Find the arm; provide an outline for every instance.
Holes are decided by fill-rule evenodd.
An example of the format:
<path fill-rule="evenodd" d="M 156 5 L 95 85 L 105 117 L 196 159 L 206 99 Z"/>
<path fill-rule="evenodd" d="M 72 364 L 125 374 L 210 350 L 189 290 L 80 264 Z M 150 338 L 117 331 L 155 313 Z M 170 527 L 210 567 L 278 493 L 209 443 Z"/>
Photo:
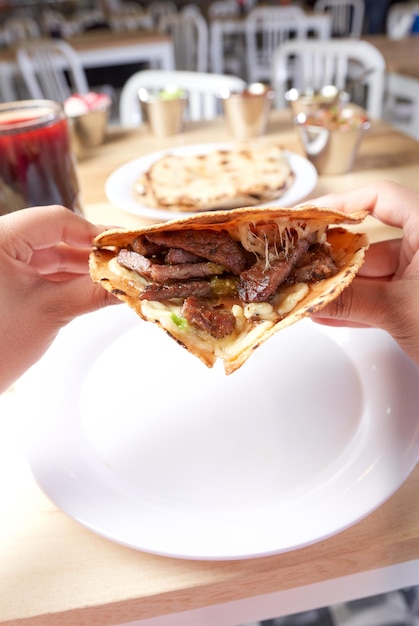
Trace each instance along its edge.
<path fill-rule="evenodd" d="M 26 209 L 0 217 L 0 342 L 2 357 L 0 361 L 0 393 L 15 380 L 44 353 L 61 327 L 77 316 L 100 308 L 118 301 L 91 281 L 88 271 L 88 258 L 93 237 L 103 230 L 63 207 L 52 206 Z"/>

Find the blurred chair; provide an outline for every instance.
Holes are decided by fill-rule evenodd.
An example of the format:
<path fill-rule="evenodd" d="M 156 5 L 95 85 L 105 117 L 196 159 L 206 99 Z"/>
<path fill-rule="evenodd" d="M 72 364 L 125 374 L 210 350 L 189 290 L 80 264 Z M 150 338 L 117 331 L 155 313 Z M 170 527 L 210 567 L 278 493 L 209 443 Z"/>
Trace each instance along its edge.
<path fill-rule="evenodd" d="M 239 6 L 236 0 L 217 0 L 209 6 L 208 10 L 210 43 L 210 63 L 212 71 L 219 73 L 230 73 L 242 77 L 246 76 L 246 57 L 244 35 L 244 25 L 242 20 L 238 19 L 239 13 Z"/>
<path fill-rule="evenodd" d="M 153 18 L 150 12 L 133 5 L 128 5 L 122 10 L 120 10 L 114 14 L 110 14 L 107 19 L 108 23 L 112 31 L 132 31 L 141 29 L 150 30 L 152 29 L 154 25 Z"/>
<path fill-rule="evenodd" d="M 239 6 L 237 0 L 216 0 L 210 4 L 207 11 L 209 20 L 214 19 L 218 17 L 228 17 L 236 15 L 239 15 Z"/>
<path fill-rule="evenodd" d="M 5 39 L 5 43 L 11 46 L 18 43 L 34 39 L 38 39 L 41 35 L 41 30 L 34 18 L 27 16 L 17 16 L 13 17 L 10 17 L 6 19 L 3 25 Z"/>
<path fill-rule="evenodd" d="M 298 39 L 306 36 L 305 19 L 306 15 L 303 9 L 298 6 L 257 6 L 250 11 L 245 19 L 246 74 L 248 82 L 269 82 L 271 71 L 271 62 L 274 51 L 288 39 Z"/>
<path fill-rule="evenodd" d="M 120 122 L 122 126 L 127 127 L 137 126 L 141 121 L 141 112 L 138 93 L 140 88 L 151 89 L 163 89 L 172 83 L 186 92 L 188 96 L 187 111 L 187 118 L 194 121 L 205 119 L 212 119 L 221 113 L 223 107 L 218 96 L 224 91 L 242 91 L 247 83 L 238 77 L 211 73 L 179 71 L 145 70 L 137 72 L 130 77 L 122 88 L 119 105 L 120 109 Z"/>
<path fill-rule="evenodd" d="M 181 13 L 188 14 L 193 14 L 203 16 L 203 14 L 201 8 L 196 4 L 192 2 L 193 3 L 188 3 L 182 6 L 180 10 Z"/>
<path fill-rule="evenodd" d="M 62 103 L 73 93 L 87 93 L 89 88 L 84 69 L 77 54 L 70 45 L 61 40 L 49 39 L 42 39 L 34 41 L 28 41 L 19 45 L 16 55 L 17 63 L 21 74 L 31 98 L 36 99 L 48 98 Z"/>
<path fill-rule="evenodd" d="M 0 102 L 7 102 L 14 101 L 20 99 L 18 91 L 18 87 L 16 83 L 15 73 L 8 63 L 0 62 Z"/>
<path fill-rule="evenodd" d="M 275 103 L 278 108 L 286 107 L 285 93 L 289 88 L 294 87 L 299 90 L 304 90 L 308 88 L 318 89 L 326 85 L 334 85 L 339 89 L 349 88 L 348 83 L 353 83 L 358 79 L 365 91 L 363 104 L 372 118 L 380 118 L 382 114 L 385 82 L 385 60 L 377 48 L 367 42 L 350 38 L 343 39 L 313 40 L 298 40 L 286 42 L 277 48 L 272 59 L 271 83 L 275 91 Z"/>
<path fill-rule="evenodd" d="M 178 70 L 206 72 L 208 68 L 209 40 L 208 26 L 205 19 L 202 15 L 179 12 L 175 14 L 164 15 L 160 19 L 158 29 L 172 38 L 174 46 L 175 59 L 176 69 Z"/>
<path fill-rule="evenodd" d="M 83 27 L 76 18 L 68 18 L 60 11 L 53 9 L 45 9 L 42 13 L 41 19 L 42 25 L 42 30 L 44 34 L 49 36 L 70 37 L 73 35 L 82 31 Z"/>
<path fill-rule="evenodd" d="M 169 15 L 176 14 L 178 11 L 177 5 L 171 0 L 155 0 L 149 4 L 148 9 L 149 13 L 151 14 L 154 26 L 158 26 L 162 17 Z"/>
<path fill-rule="evenodd" d="M 304 10 L 296 6 L 263 6 L 252 9 L 245 18 L 246 70 L 248 82 L 269 82 L 272 55 L 277 47 L 292 38 L 300 38 L 299 21 L 305 17 Z"/>
<path fill-rule="evenodd" d="M 365 7 L 363 0 L 316 0 L 314 7 L 314 12 L 329 12 L 332 19 L 332 36 L 337 37 L 361 37 L 363 29 Z"/>
<path fill-rule="evenodd" d="M 403 132 L 419 141 L 419 80 L 414 78 L 396 73 L 388 72 L 386 78 L 386 92 L 383 110 L 383 119 Z"/>
<path fill-rule="evenodd" d="M 401 2 L 390 5 L 386 20 L 386 33 L 390 39 L 399 39 L 407 36 L 411 34 L 411 31 L 416 15 L 419 15 L 419 3 L 411 2 Z"/>

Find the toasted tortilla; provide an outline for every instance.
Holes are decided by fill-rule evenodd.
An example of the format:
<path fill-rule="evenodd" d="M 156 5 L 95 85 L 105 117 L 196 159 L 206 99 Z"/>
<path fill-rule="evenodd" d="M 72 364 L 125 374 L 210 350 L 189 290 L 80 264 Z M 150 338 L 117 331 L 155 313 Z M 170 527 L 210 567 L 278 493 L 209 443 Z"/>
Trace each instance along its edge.
<path fill-rule="evenodd" d="M 211 368 L 218 358 L 223 361 L 225 372 L 229 374 L 237 370 L 259 346 L 275 333 L 318 310 L 337 297 L 351 282 L 363 263 L 368 240 L 366 235 L 343 229 L 340 224 L 358 224 L 367 216 L 366 211 L 349 214 L 309 205 L 295 208 L 246 208 L 197 214 L 191 217 L 148 226 L 138 230 L 108 230 L 96 237 L 94 241 L 95 248 L 90 255 L 90 271 L 92 279 L 126 303 L 144 320 L 156 323 L 180 344 Z M 236 322 L 233 332 L 219 338 L 183 320 L 183 298 L 174 298 L 163 301 L 142 300 L 143 292 L 152 281 L 121 265 L 116 258 L 120 250 L 131 250 L 136 241 L 159 234 L 186 232 L 193 237 L 195 231 L 228 233 L 232 239 L 244 246 L 251 259 L 261 260 L 269 267 L 273 255 L 286 259 L 293 242 L 309 238 L 325 249 L 332 259 L 336 270 L 331 276 L 308 282 L 282 283 L 266 302 L 244 302 L 238 297 L 217 300 L 220 308 L 234 314 Z M 272 245 L 272 236 L 269 244 L 258 235 L 267 229 L 280 234 Z M 285 243 L 283 249 L 279 249 L 280 242 Z M 270 260 L 263 261 L 264 253 Z"/>
<path fill-rule="evenodd" d="M 146 206 L 178 212 L 194 212 L 223 209 L 229 209 L 266 203 L 279 198 L 286 192 L 295 178 L 283 149 L 278 145 L 239 145 L 229 149 L 215 149 L 204 154 L 181 155 L 169 153 L 158 159 L 135 183 L 134 192 L 139 201 Z"/>

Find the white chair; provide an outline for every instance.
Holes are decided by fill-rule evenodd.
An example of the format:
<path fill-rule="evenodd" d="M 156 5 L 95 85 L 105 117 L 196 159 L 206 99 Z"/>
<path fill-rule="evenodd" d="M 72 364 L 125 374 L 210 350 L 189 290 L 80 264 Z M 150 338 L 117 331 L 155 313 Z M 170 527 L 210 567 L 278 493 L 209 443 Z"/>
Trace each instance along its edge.
<path fill-rule="evenodd" d="M 308 88 L 318 89 L 326 85 L 334 85 L 340 89 L 345 89 L 350 82 L 362 77 L 361 83 L 365 88 L 366 93 L 364 105 L 371 117 L 380 118 L 382 114 L 385 80 L 385 59 L 375 46 L 367 42 L 350 38 L 341 39 L 289 41 L 281 45 L 275 52 L 272 59 L 272 71 L 271 80 L 275 93 L 275 103 L 278 109 L 286 106 L 285 93 L 291 86 L 303 91 Z M 290 60 L 294 61 L 290 72 Z"/>
<path fill-rule="evenodd" d="M 84 26 L 75 18 L 67 18 L 64 14 L 57 10 L 53 9 L 47 9 L 42 12 L 41 22 L 42 20 L 42 29 L 45 34 L 49 36 L 59 35 L 65 38 L 76 34 L 82 32 Z"/>
<path fill-rule="evenodd" d="M 403 132 L 419 140 L 419 80 L 414 78 L 396 73 L 388 72 L 386 79 L 386 94 L 383 111 L 383 119 Z"/>
<path fill-rule="evenodd" d="M 7 102 L 14 101 L 19 99 L 18 87 L 16 81 L 15 73 L 8 63 L 0 62 L 0 102 Z"/>
<path fill-rule="evenodd" d="M 203 16 L 203 14 L 201 8 L 196 4 L 192 2 L 192 3 L 185 4 L 180 10 L 181 13 L 186 14 L 191 14 Z"/>
<path fill-rule="evenodd" d="M 246 76 L 246 57 L 244 35 L 244 23 L 239 17 L 239 6 L 236 0 L 217 0 L 208 7 L 209 28 L 210 40 L 210 63 L 212 71 L 219 73 L 230 73 L 242 77 Z"/>
<path fill-rule="evenodd" d="M 4 27 L 5 41 L 7 45 L 11 46 L 28 40 L 29 39 L 38 39 L 41 35 L 41 30 L 34 18 L 27 16 L 17 16 L 15 17 L 10 17 L 5 20 L 3 27 Z"/>
<path fill-rule="evenodd" d="M 248 82 L 269 82 L 271 70 L 271 60 L 275 49 L 289 39 L 294 38 L 299 38 L 301 34 L 301 20 L 304 20 L 305 14 L 303 8 L 296 6 L 260 6 L 253 9 L 249 12 L 245 19 L 246 69 Z"/>
<path fill-rule="evenodd" d="M 163 89 L 170 84 L 174 84 L 185 91 L 188 95 L 187 112 L 187 118 L 194 121 L 213 118 L 221 113 L 222 107 L 219 97 L 224 91 L 240 91 L 245 88 L 246 82 L 237 77 L 210 73 L 179 71 L 146 70 L 137 72 L 130 77 L 123 87 L 120 96 L 119 108 L 121 125 L 125 127 L 137 126 L 141 121 L 141 113 L 138 92 L 140 88 L 151 89 Z"/>
<path fill-rule="evenodd" d="M 155 0 L 149 4 L 148 8 L 148 12 L 151 14 L 154 26 L 158 26 L 162 17 L 169 15 L 176 14 L 178 11 L 177 5 L 171 0 Z"/>
<path fill-rule="evenodd" d="M 84 69 L 77 54 L 70 45 L 61 40 L 45 39 L 46 40 L 29 41 L 19 45 L 16 56 L 18 67 L 30 96 L 30 98 L 37 99 L 47 98 L 62 103 L 73 93 L 87 93 L 89 88 Z"/>
<path fill-rule="evenodd" d="M 386 33 L 390 39 L 400 39 L 407 36 L 411 33 L 412 26 L 416 15 L 419 14 L 419 3 L 411 2 L 401 2 L 391 5 L 388 11 L 386 21 Z"/>
<path fill-rule="evenodd" d="M 361 37 L 363 29 L 365 8 L 363 0 L 316 0 L 314 7 L 314 12 L 329 12 L 332 19 L 332 36 L 343 37 Z"/>
<path fill-rule="evenodd" d="M 216 0 L 210 4 L 207 12 L 209 20 L 214 19 L 218 17 L 227 17 L 234 16 L 239 14 L 239 6 L 236 0 Z"/>
<path fill-rule="evenodd" d="M 158 29 L 172 38 L 174 46 L 175 61 L 176 69 L 178 70 L 207 72 L 208 66 L 209 40 L 208 26 L 205 19 L 202 15 L 179 12 L 175 14 L 164 15 L 160 19 Z"/>

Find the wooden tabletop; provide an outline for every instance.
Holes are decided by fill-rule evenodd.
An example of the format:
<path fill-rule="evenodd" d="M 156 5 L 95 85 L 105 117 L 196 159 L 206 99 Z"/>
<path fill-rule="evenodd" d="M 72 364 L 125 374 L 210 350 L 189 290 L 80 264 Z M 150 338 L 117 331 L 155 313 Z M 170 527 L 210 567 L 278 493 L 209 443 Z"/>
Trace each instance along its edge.
<path fill-rule="evenodd" d="M 388 72 L 396 72 L 414 78 L 419 78 L 419 65 L 418 61 L 419 55 L 419 37 L 415 36 L 406 37 L 401 39 L 391 39 L 385 35 L 370 35 L 362 38 L 377 47 L 384 57 L 386 64 L 386 68 Z"/>
<path fill-rule="evenodd" d="M 269 557 L 231 561 L 189 561 L 152 555 L 114 544 L 81 526 L 58 510 L 43 494 L 32 477 L 20 447 L 20 438 L 14 427 L 14 394 L 11 390 L 0 398 L 0 604 L 0 625 L 5 626 L 95 626 L 123 624 L 137 620 L 145 626 L 160 625 L 194 626 L 211 623 L 223 626 L 279 615 L 288 608 L 311 608 L 375 589 L 379 592 L 401 585 L 405 581 L 419 583 L 418 567 L 409 578 L 391 577 L 388 569 L 419 559 L 419 467 L 389 500 L 360 522 L 330 538 L 304 548 Z M 86 216 L 106 225 L 136 226 L 144 221 L 109 205 L 104 192 L 104 181 L 115 168 L 129 160 L 162 148 L 230 139 L 222 119 L 212 123 L 191 125 L 181 135 L 163 140 L 150 136 L 145 129 L 129 132 L 111 130 L 105 144 L 85 155 L 79 166 Z M 370 181 L 387 178 L 406 184 L 419 191 L 419 143 L 377 122 L 365 138 L 353 170 L 342 176 L 320 176 L 312 195 L 351 188 Z M 269 133 L 260 141 L 275 141 L 296 152 L 301 151 L 287 112 L 273 114 Z M 376 239 L 392 235 L 380 226 L 370 223 L 370 231 Z M 375 587 L 362 586 L 363 577 L 372 571 Z M 261 599 L 256 610 L 248 603 Z M 210 622 L 208 611 L 217 609 Z"/>
<path fill-rule="evenodd" d="M 74 35 L 66 40 L 73 46 L 76 51 L 84 51 L 97 49 L 101 49 L 105 46 L 112 48 L 139 43 L 143 44 L 150 43 L 163 43 L 172 41 L 169 36 L 154 30 L 141 30 L 117 32 L 106 29 L 98 29 L 100 30 L 88 31 L 80 34 Z"/>

